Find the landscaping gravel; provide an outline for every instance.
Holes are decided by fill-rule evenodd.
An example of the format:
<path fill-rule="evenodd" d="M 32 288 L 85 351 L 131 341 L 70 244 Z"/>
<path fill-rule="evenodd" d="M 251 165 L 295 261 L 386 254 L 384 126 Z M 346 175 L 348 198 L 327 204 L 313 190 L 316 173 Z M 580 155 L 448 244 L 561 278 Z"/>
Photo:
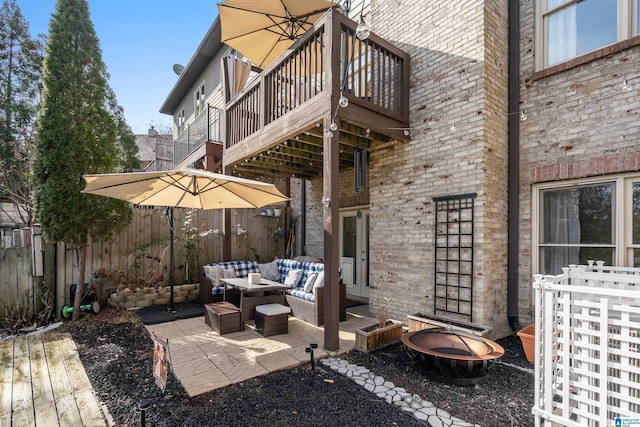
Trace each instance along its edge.
<path fill-rule="evenodd" d="M 69 332 L 76 343 L 81 358 L 98 398 L 105 403 L 118 426 L 140 425 L 139 404 L 146 400 L 151 406 L 144 412 L 147 426 L 364 426 L 427 426 L 362 388 L 346 377 L 319 366 L 313 372 L 310 365 L 272 373 L 190 398 L 171 374 L 164 395 L 155 384 L 152 375 L 152 340 L 136 314 L 107 307 L 97 315 L 89 315 L 78 321 L 65 323 L 59 330 Z M 355 364 L 365 366 L 373 372 L 459 418 L 483 426 L 533 426 L 532 414 L 534 379 L 532 367 L 524 358 L 519 340 L 512 336 L 498 341 L 506 350 L 505 355 L 483 383 L 470 386 L 459 386 L 444 384 L 427 379 L 421 369 L 406 355 L 403 345 L 397 344 L 366 354 L 354 349 L 341 357 Z"/>

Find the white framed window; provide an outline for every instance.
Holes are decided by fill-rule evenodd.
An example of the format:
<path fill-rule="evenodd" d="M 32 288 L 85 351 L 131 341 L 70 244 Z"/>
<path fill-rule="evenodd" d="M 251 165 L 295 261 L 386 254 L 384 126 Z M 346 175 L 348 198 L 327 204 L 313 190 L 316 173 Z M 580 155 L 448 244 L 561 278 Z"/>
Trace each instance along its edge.
<path fill-rule="evenodd" d="M 194 111 L 196 117 L 205 111 L 205 86 L 203 82 L 202 84 L 196 91 L 194 95 Z"/>
<path fill-rule="evenodd" d="M 532 212 L 537 214 L 532 217 L 533 273 L 557 275 L 562 272 L 561 268 L 573 264 L 586 265 L 588 260 L 604 260 L 606 265 L 636 267 L 640 267 L 640 174 L 541 184 L 533 186 L 532 203 Z"/>
<path fill-rule="evenodd" d="M 178 114 L 176 119 L 177 133 L 179 135 L 184 131 L 185 123 L 185 110 L 183 107 Z"/>
<path fill-rule="evenodd" d="M 638 24 L 640 17 L 639 0 L 536 0 L 536 43 L 537 47 L 536 66 L 538 70 L 558 64 L 606 46 L 632 37 L 638 34 Z"/>

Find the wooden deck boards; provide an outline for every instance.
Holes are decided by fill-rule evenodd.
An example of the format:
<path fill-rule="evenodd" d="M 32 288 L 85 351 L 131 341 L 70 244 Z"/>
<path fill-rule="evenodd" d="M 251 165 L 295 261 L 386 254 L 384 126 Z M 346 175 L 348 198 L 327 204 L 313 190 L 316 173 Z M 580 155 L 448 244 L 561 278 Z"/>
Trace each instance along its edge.
<path fill-rule="evenodd" d="M 27 337 L 23 336 L 0 341 L 0 425 L 9 427 L 28 426 L 43 427 L 66 426 L 113 426 L 110 416 L 98 401 L 77 352 L 75 344 L 69 334 L 59 334 L 55 332 L 49 332 L 44 334 Z"/>

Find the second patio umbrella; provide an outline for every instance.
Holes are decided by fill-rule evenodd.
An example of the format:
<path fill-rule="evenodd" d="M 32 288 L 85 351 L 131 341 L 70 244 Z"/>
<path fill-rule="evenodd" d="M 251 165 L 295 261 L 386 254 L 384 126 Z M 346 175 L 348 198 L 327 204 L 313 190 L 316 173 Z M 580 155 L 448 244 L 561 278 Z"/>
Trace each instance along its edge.
<path fill-rule="evenodd" d="M 173 287 L 174 283 L 173 260 L 173 207 L 208 209 L 237 208 L 256 208 L 289 200 L 272 184 L 208 172 L 203 170 L 185 169 L 154 172 L 122 173 L 118 174 L 92 174 L 83 176 L 86 183 L 83 193 L 106 196 L 126 201 L 143 206 L 159 206 L 168 208 L 170 233 L 170 309 L 174 310 Z"/>
<path fill-rule="evenodd" d="M 258 67 L 263 68 L 267 66 L 288 48 L 301 36 L 329 9 L 339 5 L 329 0 L 227 0 L 218 4 L 221 27 L 221 41 L 235 49 L 254 63 Z"/>

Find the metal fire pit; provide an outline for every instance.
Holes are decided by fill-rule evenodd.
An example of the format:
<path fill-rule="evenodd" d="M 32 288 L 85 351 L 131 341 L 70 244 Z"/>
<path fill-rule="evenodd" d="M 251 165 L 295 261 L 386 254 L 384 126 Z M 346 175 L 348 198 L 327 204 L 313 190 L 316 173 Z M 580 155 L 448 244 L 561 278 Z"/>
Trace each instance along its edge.
<path fill-rule="evenodd" d="M 498 344 L 490 340 L 463 331 L 450 328 L 432 328 L 411 332 L 402 336 L 401 340 L 407 350 L 408 355 L 425 369 L 425 374 L 432 379 L 450 384 L 465 385 L 474 384 L 486 380 L 488 374 L 495 364 L 496 359 L 504 355 L 504 349 Z"/>

